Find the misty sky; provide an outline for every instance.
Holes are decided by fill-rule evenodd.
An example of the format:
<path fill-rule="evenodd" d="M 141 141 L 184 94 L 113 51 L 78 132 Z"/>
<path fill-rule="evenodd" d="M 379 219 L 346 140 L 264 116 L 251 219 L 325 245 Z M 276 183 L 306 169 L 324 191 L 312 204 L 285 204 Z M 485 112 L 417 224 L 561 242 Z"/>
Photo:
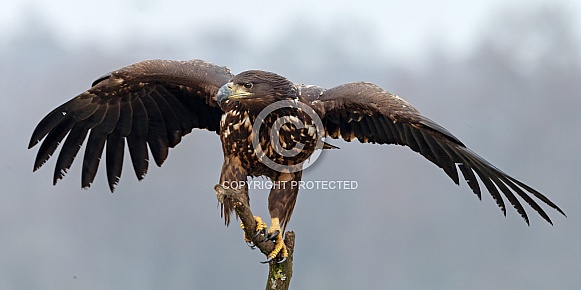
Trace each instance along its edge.
<path fill-rule="evenodd" d="M 88 88 L 91 82 L 107 72 L 146 58 L 202 59 L 231 67 L 234 73 L 249 69 L 273 70 L 298 83 L 311 83 L 328 87 L 351 81 L 368 80 L 406 99 L 428 117 L 443 125 L 472 149 L 503 170 L 546 194 L 567 212 L 567 219 L 548 209 L 555 226 L 548 225 L 525 205 L 532 222 L 529 228 L 510 206 L 506 218 L 486 192 L 480 202 L 464 182 L 457 187 L 441 170 L 407 148 L 395 146 L 364 145 L 331 140 L 342 149 L 326 152 L 304 173 L 304 180 L 353 180 L 359 184 L 356 190 L 301 190 L 288 230 L 296 231 L 295 273 L 291 289 L 576 289 L 581 283 L 581 214 L 579 189 L 581 85 L 581 3 L 577 1 L 305 1 L 186 1 L 16 1 L 0 0 L 0 129 L 4 135 L 0 145 L 0 181 L 0 289 L 262 289 L 268 268 L 259 263 L 264 257 L 246 246 L 236 223 L 225 228 L 212 187 L 218 182 L 223 154 L 216 134 L 196 129 L 171 151 L 162 169 L 152 164 L 145 180 L 137 182 L 126 156 L 122 178 L 114 194 L 109 193 L 102 165 L 90 190 L 79 189 L 82 158 L 78 156 L 65 178 L 52 187 L 54 157 L 35 173 L 31 170 L 38 147 L 26 149 L 33 127 L 52 109 Z M 250 192 L 253 212 L 266 217 L 266 190 Z"/>
<path fill-rule="evenodd" d="M 335 1 L 331 2 L 303 0 L 295 1 L 172 1 L 138 0 L 125 1 L 107 0 L 93 2 L 58 0 L 50 1 L 30 0 L 12 1 L 4 0 L 0 6 L 0 37 L 20 32 L 19 28 L 30 18 L 40 18 L 48 24 L 48 29 L 58 31 L 58 39 L 73 46 L 86 42 L 95 43 L 108 42 L 107 47 L 118 48 L 126 43 L 128 35 L 134 34 L 146 37 L 150 41 L 163 41 L 202 32 L 215 27 L 226 28 L 242 35 L 255 45 L 262 45 L 288 25 L 302 21 L 322 31 L 338 31 L 349 28 L 338 26 L 337 22 L 354 23 L 363 23 L 362 27 L 356 27 L 363 33 L 372 33 L 382 46 L 381 50 L 393 58 L 404 58 L 408 62 L 423 59 L 428 43 L 437 42 L 452 54 L 462 54 L 471 49 L 478 34 L 487 23 L 508 16 L 500 14 L 503 9 L 514 8 L 513 13 L 533 8 L 545 6 L 549 9 L 555 6 L 564 7 L 573 15 L 581 15 L 581 2 L 568 0 L 536 0 L 524 2 L 520 0 L 465 1 L 459 0 L 431 1 L 359 1 L 355 4 L 351 1 Z M 581 23 L 576 23 L 577 33 L 581 35 Z"/>

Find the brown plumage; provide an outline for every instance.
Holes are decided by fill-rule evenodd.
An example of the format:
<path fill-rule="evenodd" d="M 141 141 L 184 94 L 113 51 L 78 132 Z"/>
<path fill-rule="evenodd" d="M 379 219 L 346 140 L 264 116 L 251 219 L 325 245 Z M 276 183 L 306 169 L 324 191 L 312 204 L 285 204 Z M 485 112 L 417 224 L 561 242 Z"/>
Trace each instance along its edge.
<path fill-rule="evenodd" d="M 182 137 L 196 128 L 218 132 L 222 142 L 224 161 L 220 182 L 246 181 L 248 176 L 264 176 L 279 182 L 301 181 L 302 167 L 295 171 L 272 169 L 261 161 L 264 156 L 284 166 L 300 164 L 319 148 L 320 132 L 313 134 L 316 121 L 303 110 L 295 108 L 282 108 L 260 121 L 258 140 L 263 151 L 257 153 L 251 141 L 256 134 L 253 127 L 261 111 L 269 105 L 279 101 L 290 101 L 308 106 L 320 119 L 324 127 L 323 135 L 336 139 L 341 138 L 347 141 L 357 140 L 364 143 L 394 144 L 407 146 L 441 168 L 455 183 L 459 184 L 458 168 L 472 191 L 481 199 L 478 177 L 506 216 L 505 198 L 529 224 L 529 218 L 517 196 L 528 204 L 548 222 L 553 223 L 538 202 L 538 200 L 564 214 L 561 209 L 539 192 L 503 172 L 470 150 L 457 138 L 441 126 L 423 116 L 406 101 L 372 84 L 363 82 L 344 84 L 328 90 L 315 86 L 296 85 L 278 74 L 261 71 L 249 71 L 233 76 L 228 69 L 199 60 L 185 61 L 150 60 L 137 63 L 113 72 L 95 81 L 90 89 L 52 111 L 36 126 L 28 148 L 33 147 L 44 138 L 35 161 L 34 170 L 40 168 L 56 150 L 60 142 L 66 137 L 56 162 L 53 183 L 62 178 L 71 165 L 87 135 L 89 135 L 83 159 L 81 187 L 89 187 L 95 177 L 102 151 L 106 151 L 106 170 L 111 192 L 119 181 L 126 139 L 135 173 L 140 180 L 145 176 L 148 166 L 148 147 L 157 165 L 161 166 L 168 155 L 168 149 L 177 145 Z M 283 231 L 292 214 L 298 190 L 290 187 L 272 188 L 269 198 L 269 209 L 274 224 L 280 224 Z M 291 150 L 299 144 L 305 145 L 297 154 L 290 157 L 280 156 L 274 148 L 269 131 L 279 118 L 287 123 L 278 128 L 277 135 L 283 150 Z M 232 206 L 226 202 L 222 208 L 225 220 L 229 222 Z M 299 120 L 307 124 L 302 129 L 288 124 L 289 120 Z M 333 148 L 328 143 L 321 148 Z"/>

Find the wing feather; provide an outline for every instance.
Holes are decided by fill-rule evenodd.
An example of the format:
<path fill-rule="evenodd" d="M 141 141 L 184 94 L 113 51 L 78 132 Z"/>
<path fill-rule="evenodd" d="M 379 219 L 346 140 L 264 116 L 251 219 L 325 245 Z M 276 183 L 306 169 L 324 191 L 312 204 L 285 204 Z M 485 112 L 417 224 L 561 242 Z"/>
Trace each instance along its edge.
<path fill-rule="evenodd" d="M 73 126 L 64 143 L 61 152 L 58 157 L 55 167 L 53 178 L 53 186 L 58 180 L 62 179 L 72 164 L 73 161 L 87 135 L 89 128 L 84 127 L 77 125 Z"/>
<path fill-rule="evenodd" d="M 368 118 L 366 117 L 362 117 L 360 122 L 357 122 L 360 124 L 362 133 L 365 138 L 365 140 L 373 140 L 375 135 L 376 137 L 377 135 L 378 134 L 373 134 L 372 130 L 368 123 Z"/>
<path fill-rule="evenodd" d="M 175 112 L 166 99 L 157 91 L 152 91 L 149 95 L 156 104 L 160 111 L 164 123 L 166 127 L 165 134 L 167 141 L 167 146 L 172 147 L 178 144 L 181 140 L 182 135 L 180 122 Z"/>
<path fill-rule="evenodd" d="M 63 177 L 66 172 L 70 167 L 74 159 L 87 135 L 88 131 L 99 124 L 103 119 L 107 110 L 107 106 L 99 106 L 95 112 L 90 117 L 75 124 L 69 133 L 57 160 L 53 178 L 53 184 Z"/>
<path fill-rule="evenodd" d="M 76 111 L 88 105 L 91 103 L 91 99 L 82 95 L 58 107 L 52 111 L 40 121 L 32 135 L 29 145 L 29 149 L 36 145 L 40 141 L 49 133 L 59 124 L 64 120 L 71 118 L 70 112 Z"/>
<path fill-rule="evenodd" d="M 403 143 L 399 137 L 399 133 L 396 130 L 391 121 L 388 121 L 386 117 L 380 115 L 373 120 L 378 120 L 381 125 L 382 128 L 387 140 L 386 144 L 396 144 L 400 145 Z"/>
<path fill-rule="evenodd" d="M 143 179 L 148 167 L 148 147 L 157 165 L 161 166 L 168 156 L 168 149 L 177 145 L 183 136 L 196 128 L 218 131 L 221 112 L 216 101 L 216 93 L 232 76 L 228 69 L 199 60 L 184 61 L 150 60 L 128 66 L 97 79 L 90 89 L 55 109 L 42 119 L 33 132 L 29 145 L 29 149 L 42 141 L 34 165 L 34 170 L 40 168 L 57 149 L 60 142 L 67 136 L 56 163 L 54 175 L 55 182 L 63 177 L 72 164 L 84 140 L 89 136 L 84 154 L 81 185 L 88 188 L 96 175 L 102 152 L 106 149 L 106 167 L 109 186 L 112 191 L 119 180 L 122 168 L 125 143 L 126 139 L 135 173 L 139 179 Z"/>
<path fill-rule="evenodd" d="M 147 134 L 149 125 L 147 112 L 145 107 L 140 99 L 135 99 L 132 103 L 133 112 L 131 133 L 127 137 L 127 142 L 134 170 L 137 177 L 140 180 L 144 178 L 148 168 Z"/>
<path fill-rule="evenodd" d="M 83 164 L 81 174 L 81 188 L 89 188 L 94 179 L 100 160 L 105 143 L 106 139 L 100 134 L 95 130 L 91 130 L 87 143 L 83 160 Z"/>
<path fill-rule="evenodd" d="M 77 123 L 87 118 L 97 110 L 98 105 L 94 104 L 89 104 L 71 112 L 66 111 L 58 112 L 52 115 L 61 120 L 57 123 L 48 121 L 41 125 L 47 125 L 39 128 L 42 133 L 32 134 L 38 136 L 47 136 L 39 149 L 34 165 L 34 170 L 36 170 L 42 166 L 54 152 L 62 140 L 73 127 Z M 30 142 L 35 144 L 38 142 L 32 142 L 37 139 L 32 139 Z M 67 115 L 67 118 L 61 118 L 61 115 Z M 44 134 L 44 131 L 48 131 L 48 134 Z M 53 127 L 49 129 L 48 127 Z"/>
<path fill-rule="evenodd" d="M 107 178 L 110 189 L 113 193 L 115 187 L 117 184 L 121 175 L 124 156 L 125 141 L 125 137 L 128 136 L 131 131 L 132 125 L 132 105 L 128 102 L 121 102 L 119 105 L 119 115 L 118 120 L 112 133 L 107 135 L 107 139 L 106 143 L 107 147 L 106 156 L 106 162 Z"/>
<path fill-rule="evenodd" d="M 405 144 L 410 147 L 413 151 L 417 152 L 422 153 L 422 151 L 420 147 L 413 134 L 412 130 L 413 130 L 411 126 L 405 126 L 404 124 L 403 128 Z M 421 154 L 427 157 L 425 158 L 431 159 L 431 155 L 427 151 L 428 155 Z"/>
<path fill-rule="evenodd" d="M 376 118 L 368 117 L 364 119 L 367 121 L 369 127 L 371 128 L 373 136 L 376 136 L 377 142 L 378 143 L 382 143 L 384 144 L 389 142 L 388 138 L 387 137 L 379 120 L 379 118 L 375 117 Z"/>
<path fill-rule="evenodd" d="M 459 178 L 458 173 L 455 162 L 452 156 L 449 155 L 433 137 L 426 132 L 421 131 L 417 131 L 423 136 L 416 138 L 425 142 L 424 148 L 426 148 L 426 153 L 422 153 L 422 155 L 430 153 L 434 155 L 435 161 L 431 161 L 441 167 L 452 180 L 457 184 L 459 184 Z"/>
<path fill-rule="evenodd" d="M 180 142 L 182 136 L 190 132 L 194 126 L 191 121 L 190 112 L 183 103 L 179 101 L 177 97 L 169 92 L 166 88 L 157 84 L 155 92 L 159 94 L 161 98 L 165 99 L 168 104 L 174 112 L 177 120 L 179 122 L 181 135 L 178 138 L 180 139 L 175 139 L 176 143 L 171 143 L 172 147 L 176 145 Z"/>
<path fill-rule="evenodd" d="M 106 108 L 106 112 L 103 117 L 101 122 L 92 129 L 86 146 L 83 164 L 81 180 L 81 186 L 84 188 L 88 188 L 93 181 L 97 171 L 106 139 L 108 134 L 112 133 L 116 127 L 120 117 L 120 104 L 116 102 L 100 107 L 102 108 Z M 62 152 L 65 149 L 61 149 Z"/>
<path fill-rule="evenodd" d="M 478 179 L 482 182 L 505 216 L 506 210 L 503 195 L 528 224 L 529 218 L 519 199 L 523 200 L 544 219 L 552 224 L 551 220 L 543 208 L 538 204 L 537 199 L 565 215 L 560 208 L 539 192 L 523 183 L 511 177 L 488 162 L 469 149 L 457 138 L 447 130 L 438 124 L 422 115 L 412 106 L 404 100 L 372 84 L 359 82 L 342 85 L 322 92 L 317 98 L 310 98 L 311 104 L 318 106 L 318 102 L 322 103 L 324 107 L 322 117 L 328 136 L 332 138 L 342 138 L 348 141 L 356 138 L 363 143 L 395 144 L 406 146 L 417 152 L 442 169 L 455 183 L 459 184 L 458 168 L 472 191 L 481 199 L 481 192 Z"/>
<path fill-rule="evenodd" d="M 140 98 L 147 114 L 148 128 L 146 140 L 155 162 L 159 166 L 161 166 L 167 157 L 168 151 L 168 133 L 166 125 L 163 117 L 158 105 L 149 94 L 145 94 Z"/>

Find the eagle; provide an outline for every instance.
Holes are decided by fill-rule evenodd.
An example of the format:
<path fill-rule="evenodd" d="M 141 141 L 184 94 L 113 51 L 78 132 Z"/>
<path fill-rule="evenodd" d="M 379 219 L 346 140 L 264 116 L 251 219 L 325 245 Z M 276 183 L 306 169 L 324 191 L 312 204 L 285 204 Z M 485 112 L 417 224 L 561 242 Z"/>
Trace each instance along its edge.
<path fill-rule="evenodd" d="M 353 82 L 327 89 L 317 86 L 297 84 L 280 75 L 268 71 L 252 70 L 233 75 L 229 69 L 200 60 L 179 61 L 171 60 L 146 60 L 122 68 L 97 79 L 89 89 L 53 110 L 41 120 L 34 130 L 29 145 L 29 149 L 42 141 L 34 163 L 34 171 L 40 168 L 51 156 L 64 140 L 56 161 L 52 185 L 65 176 L 88 135 L 83 158 L 81 186 L 87 189 L 94 179 L 104 150 L 109 189 L 113 191 L 121 176 L 125 147 L 127 143 L 134 171 L 140 181 L 148 171 L 149 153 L 158 166 L 162 165 L 168 156 L 168 149 L 178 145 L 183 137 L 194 129 L 205 129 L 219 134 L 223 152 L 223 164 L 219 181 L 221 185 L 239 184 L 244 197 L 248 201 L 248 178 L 262 176 L 270 179 L 274 183 L 268 198 L 268 208 L 271 220 L 270 227 L 257 216 L 257 230 L 276 243 L 274 250 L 267 255 L 267 261 L 282 261 L 289 255 L 282 239 L 294 208 L 303 171 L 318 152 L 336 147 L 324 141 L 328 138 L 365 143 L 390 144 L 407 146 L 443 170 L 456 184 L 460 183 L 459 171 L 472 191 L 481 199 L 479 179 L 506 216 L 506 199 L 529 225 L 529 219 L 521 201 L 525 202 L 545 220 L 552 225 L 551 219 L 539 203 L 544 204 L 565 215 L 558 206 L 538 191 L 500 170 L 468 148 L 450 132 L 425 116 L 403 99 L 371 83 Z M 226 199 L 221 204 L 221 213 L 227 226 L 233 213 L 233 204 Z"/>

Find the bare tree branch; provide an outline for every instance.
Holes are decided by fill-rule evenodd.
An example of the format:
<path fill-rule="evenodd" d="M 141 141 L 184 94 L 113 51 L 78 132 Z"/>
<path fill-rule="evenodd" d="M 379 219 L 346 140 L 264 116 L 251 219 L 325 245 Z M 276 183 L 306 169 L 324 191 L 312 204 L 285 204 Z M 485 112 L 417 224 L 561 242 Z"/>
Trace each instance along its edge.
<path fill-rule="evenodd" d="M 288 251 L 288 257 L 284 262 L 280 263 L 276 263 L 275 261 L 271 261 L 269 265 L 269 271 L 267 283 L 266 290 L 276 290 L 289 289 L 290 283 L 291 278 L 293 273 L 293 259 L 295 236 L 294 232 L 290 231 L 286 232 L 284 241 Z"/>
<path fill-rule="evenodd" d="M 264 255 L 268 255 L 275 247 L 275 243 L 267 239 L 262 234 L 256 235 L 256 222 L 249 205 L 246 200 L 242 195 L 240 190 L 230 188 L 226 188 L 219 184 L 214 187 L 216 191 L 217 198 L 219 202 L 223 203 L 225 199 L 229 199 L 234 206 L 235 211 L 238 217 L 244 226 L 245 234 L 251 241 Z M 288 257 L 284 262 L 278 263 L 274 260 L 269 262 L 269 271 L 266 290 L 285 290 L 289 288 L 292 272 L 295 232 L 286 232 L 284 241 L 288 251 Z"/>

